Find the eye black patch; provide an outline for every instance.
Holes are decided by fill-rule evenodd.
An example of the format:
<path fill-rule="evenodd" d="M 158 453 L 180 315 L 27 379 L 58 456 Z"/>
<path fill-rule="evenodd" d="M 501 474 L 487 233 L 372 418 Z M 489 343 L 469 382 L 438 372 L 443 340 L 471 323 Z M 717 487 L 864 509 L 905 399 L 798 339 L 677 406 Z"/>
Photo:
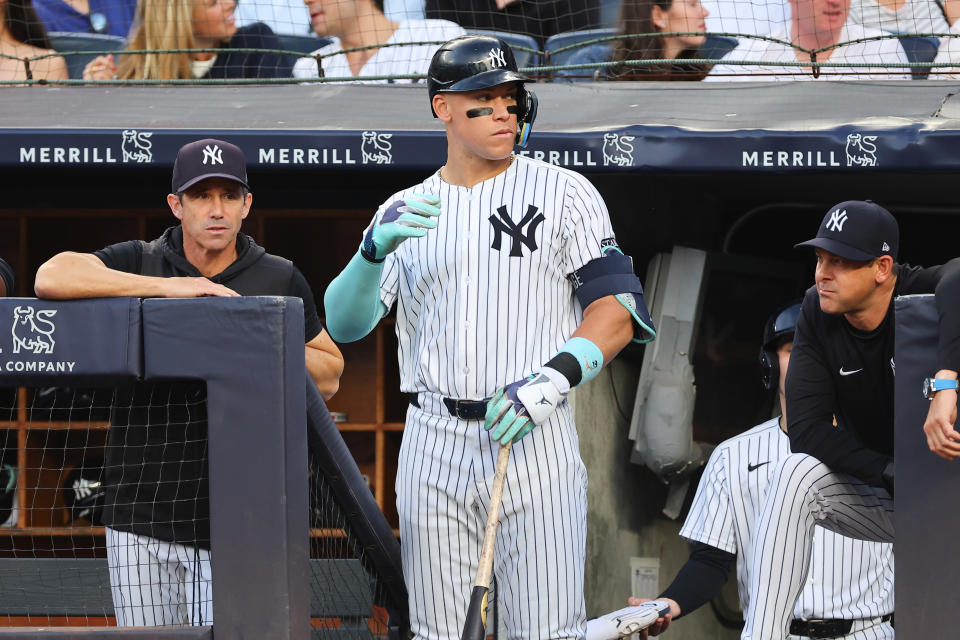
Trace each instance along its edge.
<path fill-rule="evenodd" d="M 511 105 L 506 107 L 506 109 L 508 113 L 513 114 L 518 114 L 520 113 L 520 109 L 518 105 Z"/>
<path fill-rule="evenodd" d="M 468 118 L 473 118 L 487 116 L 493 114 L 493 108 L 489 107 L 482 107 L 480 108 L 469 109 L 466 113 Z"/>

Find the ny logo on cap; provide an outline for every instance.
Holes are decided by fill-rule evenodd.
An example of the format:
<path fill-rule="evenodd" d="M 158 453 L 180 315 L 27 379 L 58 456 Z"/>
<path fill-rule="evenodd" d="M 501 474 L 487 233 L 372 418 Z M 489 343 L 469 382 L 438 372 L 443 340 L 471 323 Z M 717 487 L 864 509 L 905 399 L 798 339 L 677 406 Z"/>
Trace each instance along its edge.
<path fill-rule="evenodd" d="M 842 231 L 843 225 L 847 221 L 848 217 L 845 210 L 841 211 L 839 209 L 832 212 L 826 226 L 830 230 L 835 232 Z"/>
<path fill-rule="evenodd" d="M 489 60 L 492 67 L 504 67 L 507 65 L 504 51 L 500 48 L 494 48 L 496 49 L 491 49 L 488 55 Z"/>
<path fill-rule="evenodd" d="M 203 149 L 203 155 L 204 153 L 202 164 L 207 165 L 208 163 L 212 165 L 216 164 L 223 165 L 222 150 L 218 145 L 206 145 Z"/>

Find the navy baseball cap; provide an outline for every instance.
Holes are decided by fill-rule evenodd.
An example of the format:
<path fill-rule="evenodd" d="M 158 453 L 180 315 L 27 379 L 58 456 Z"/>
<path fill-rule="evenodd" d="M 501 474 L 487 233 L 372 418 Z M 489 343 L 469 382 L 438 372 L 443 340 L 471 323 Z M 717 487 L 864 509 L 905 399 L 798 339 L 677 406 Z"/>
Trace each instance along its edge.
<path fill-rule="evenodd" d="M 816 238 L 795 245 L 795 247 L 817 247 L 849 260 L 868 261 L 887 254 L 896 260 L 899 246 L 899 232 L 898 223 L 889 211 L 873 202 L 869 201 L 844 201 L 832 207 L 823 218 Z"/>
<path fill-rule="evenodd" d="M 189 143 L 180 148 L 174 165 L 172 183 L 172 193 L 180 193 L 200 181 L 212 177 L 221 177 L 236 181 L 248 189 L 246 164 L 243 152 L 239 147 L 225 141 L 208 138 Z"/>

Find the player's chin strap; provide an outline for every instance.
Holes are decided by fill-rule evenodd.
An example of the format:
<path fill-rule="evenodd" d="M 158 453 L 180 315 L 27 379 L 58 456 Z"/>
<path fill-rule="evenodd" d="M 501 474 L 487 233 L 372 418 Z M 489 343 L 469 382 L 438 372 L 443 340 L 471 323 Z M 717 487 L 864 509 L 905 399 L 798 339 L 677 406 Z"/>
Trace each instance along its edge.
<path fill-rule="evenodd" d="M 522 148 L 526 146 L 537 114 L 538 106 L 538 100 L 536 96 L 533 92 L 523 88 L 519 97 L 522 102 L 522 113 L 518 113 L 518 129 L 515 141 L 516 145 Z"/>

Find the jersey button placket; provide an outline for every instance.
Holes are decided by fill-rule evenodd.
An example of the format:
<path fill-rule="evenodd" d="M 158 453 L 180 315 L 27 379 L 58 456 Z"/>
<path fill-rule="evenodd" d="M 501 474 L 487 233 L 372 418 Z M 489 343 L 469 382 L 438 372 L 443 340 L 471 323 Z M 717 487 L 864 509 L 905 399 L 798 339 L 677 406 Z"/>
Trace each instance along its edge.
<path fill-rule="evenodd" d="M 478 286 L 476 281 L 478 253 L 478 248 L 475 241 L 476 235 L 474 228 L 478 219 L 479 197 L 471 191 L 468 209 L 462 222 L 465 233 L 461 234 L 461 248 L 460 255 L 462 268 L 460 306 L 459 313 L 461 342 L 460 349 L 463 364 L 464 386 L 467 391 L 467 396 L 472 398 L 477 392 L 477 380 L 471 375 L 476 373 L 475 369 L 476 355 L 475 349 L 476 339 L 476 331 L 475 322 L 477 306 L 476 298 Z"/>

